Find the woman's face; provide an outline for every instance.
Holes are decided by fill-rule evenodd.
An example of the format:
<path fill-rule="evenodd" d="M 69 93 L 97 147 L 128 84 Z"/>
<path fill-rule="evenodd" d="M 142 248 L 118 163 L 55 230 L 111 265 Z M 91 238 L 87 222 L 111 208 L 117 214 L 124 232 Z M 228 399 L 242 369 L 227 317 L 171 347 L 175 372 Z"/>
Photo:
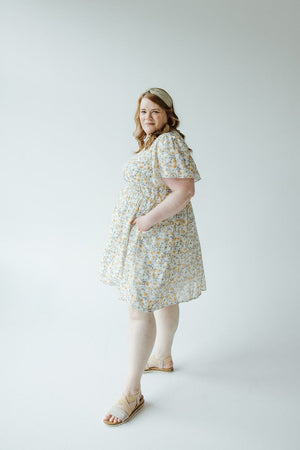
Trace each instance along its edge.
<path fill-rule="evenodd" d="M 167 114 L 163 108 L 149 99 L 144 97 L 141 101 L 140 108 L 140 121 L 143 129 L 146 133 L 148 135 L 152 133 L 157 130 L 161 129 L 167 122 Z"/>

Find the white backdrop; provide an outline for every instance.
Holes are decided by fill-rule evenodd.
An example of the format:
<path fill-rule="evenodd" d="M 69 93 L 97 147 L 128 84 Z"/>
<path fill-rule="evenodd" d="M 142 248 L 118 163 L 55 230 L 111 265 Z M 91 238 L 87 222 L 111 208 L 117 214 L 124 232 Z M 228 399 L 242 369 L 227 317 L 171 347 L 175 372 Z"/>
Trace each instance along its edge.
<path fill-rule="evenodd" d="M 1 2 L 1 234 L 1 423 L 0 446 L 3 450 L 94 449 L 104 445 L 129 449 L 141 442 L 144 449 L 188 446 L 192 449 L 295 449 L 299 443 L 296 431 L 299 359 L 299 292 L 298 273 L 299 187 L 296 122 L 299 96 L 296 23 L 298 2 L 257 0 L 251 2 L 232 0 L 188 1 L 40 1 Z M 180 305 L 180 323 L 173 345 L 174 374 L 143 374 L 142 387 L 146 403 L 142 412 L 130 423 L 114 429 L 101 423 L 105 410 L 120 397 L 125 379 L 127 358 L 126 347 L 127 305 L 118 299 L 117 289 L 100 282 L 97 271 L 108 233 L 113 207 L 122 184 L 121 167 L 138 147 L 133 135 L 137 99 L 144 90 L 152 86 L 164 88 L 172 95 L 180 124 L 201 175 L 192 201 L 202 249 L 207 289 L 198 299 Z"/>

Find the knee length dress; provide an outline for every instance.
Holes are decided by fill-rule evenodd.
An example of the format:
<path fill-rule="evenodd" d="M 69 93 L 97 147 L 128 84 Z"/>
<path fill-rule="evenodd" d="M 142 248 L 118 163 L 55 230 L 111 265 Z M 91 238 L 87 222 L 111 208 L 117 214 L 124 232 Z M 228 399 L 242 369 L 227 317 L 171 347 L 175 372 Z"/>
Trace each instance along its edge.
<path fill-rule="evenodd" d="M 173 191 L 163 182 L 162 178 L 193 178 L 196 183 L 201 179 L 197 167 L 184 139 L 173 129 L 158 136 L 149 148 L 141 151 L 126 162 L 122 169 L 123 185 L 117 202 L 114 207 L 108 236 L 100 264 L 100 278 L 102 282 L 118 287 L 119 299 L 125 301 L 135 309 L 146 312 L 151 312 L 173 304 L 190 301 L 199 297 L 206 288 L 206 283 L 201 248 L 191 201 L 178 213 L 154 225 L 148 231 L 139 231 L 135 224 L 131 224 L 133 219 L 147 213 L 164 200 Z"/>

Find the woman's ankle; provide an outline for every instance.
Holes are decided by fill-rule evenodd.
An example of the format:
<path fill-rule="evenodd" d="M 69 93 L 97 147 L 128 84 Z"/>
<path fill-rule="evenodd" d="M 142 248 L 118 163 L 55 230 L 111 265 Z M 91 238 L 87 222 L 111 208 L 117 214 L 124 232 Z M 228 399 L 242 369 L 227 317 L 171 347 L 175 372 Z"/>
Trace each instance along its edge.
<path fill-rule="evenodd" d="M 154 352 L 153 355 L 156 358 L 161 360 L 165 360 L 166 358 L 171 357 L 172 360 L 171 352 L 167 353 L 169 354 L 164 353 Z"/>
<path fill-rule="evenodd" d="M 129 386 L 125 388 L 123 392 L 126 397 L 135 395 L 139 392 L 141 392 L 141 386 L 139 387 L 131 387 Z"/>

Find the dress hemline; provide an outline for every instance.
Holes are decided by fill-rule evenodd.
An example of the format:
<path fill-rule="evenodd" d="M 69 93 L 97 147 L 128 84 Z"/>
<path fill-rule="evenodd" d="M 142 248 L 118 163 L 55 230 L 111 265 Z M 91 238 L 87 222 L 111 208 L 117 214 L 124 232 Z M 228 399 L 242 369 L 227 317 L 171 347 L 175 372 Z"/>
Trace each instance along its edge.
<path fill-rule="evenodd" d="M 176 302 L 171 303 L 167 305 L 160 305 L 159 307 L 147 309 L 141 309 L 134 307 L 130 301 L 120 296 L 118 298 L 119 301 L 125 302 L 132 307 L 132 308 L 142 312 L 153 312 L 162 308 L 177 304 L 182 303 L 188 302 L 198 298 L 201 296 L 202 292 L 206 292 L 207 288 L 201 288 L 199 294 L 188 299 L 177 300 Z M 103 283 L 108 285 L 110 286 L 114 286 L 118 288 L 119 284 L 117 280 L 115 282 L 113 281 L 104 280 L 103 278 L 100 278 Z"/>
<path fill-rule="evenodd" d="M 197 299 L 201 296 L 202 292 L 204 292 L 208 289 L 201 289 L 200 292 L 200 294 L 194 297 L 192 297 L 188 299 L 183 300 L 179 300 L 175 302 L 171 303 L 167 305 L 161 305 L 160 307 L 148 309 L 142 309 L 136 308 L 127 300 L 121 297 L 117 298 L 120 300 L 127 303 L 129 305 L 134 309 L 141 312 L 153 312 L 164 308 L 170 306 L 181 303 L 183 303 L 191 301 L 195 299 Z"/>

